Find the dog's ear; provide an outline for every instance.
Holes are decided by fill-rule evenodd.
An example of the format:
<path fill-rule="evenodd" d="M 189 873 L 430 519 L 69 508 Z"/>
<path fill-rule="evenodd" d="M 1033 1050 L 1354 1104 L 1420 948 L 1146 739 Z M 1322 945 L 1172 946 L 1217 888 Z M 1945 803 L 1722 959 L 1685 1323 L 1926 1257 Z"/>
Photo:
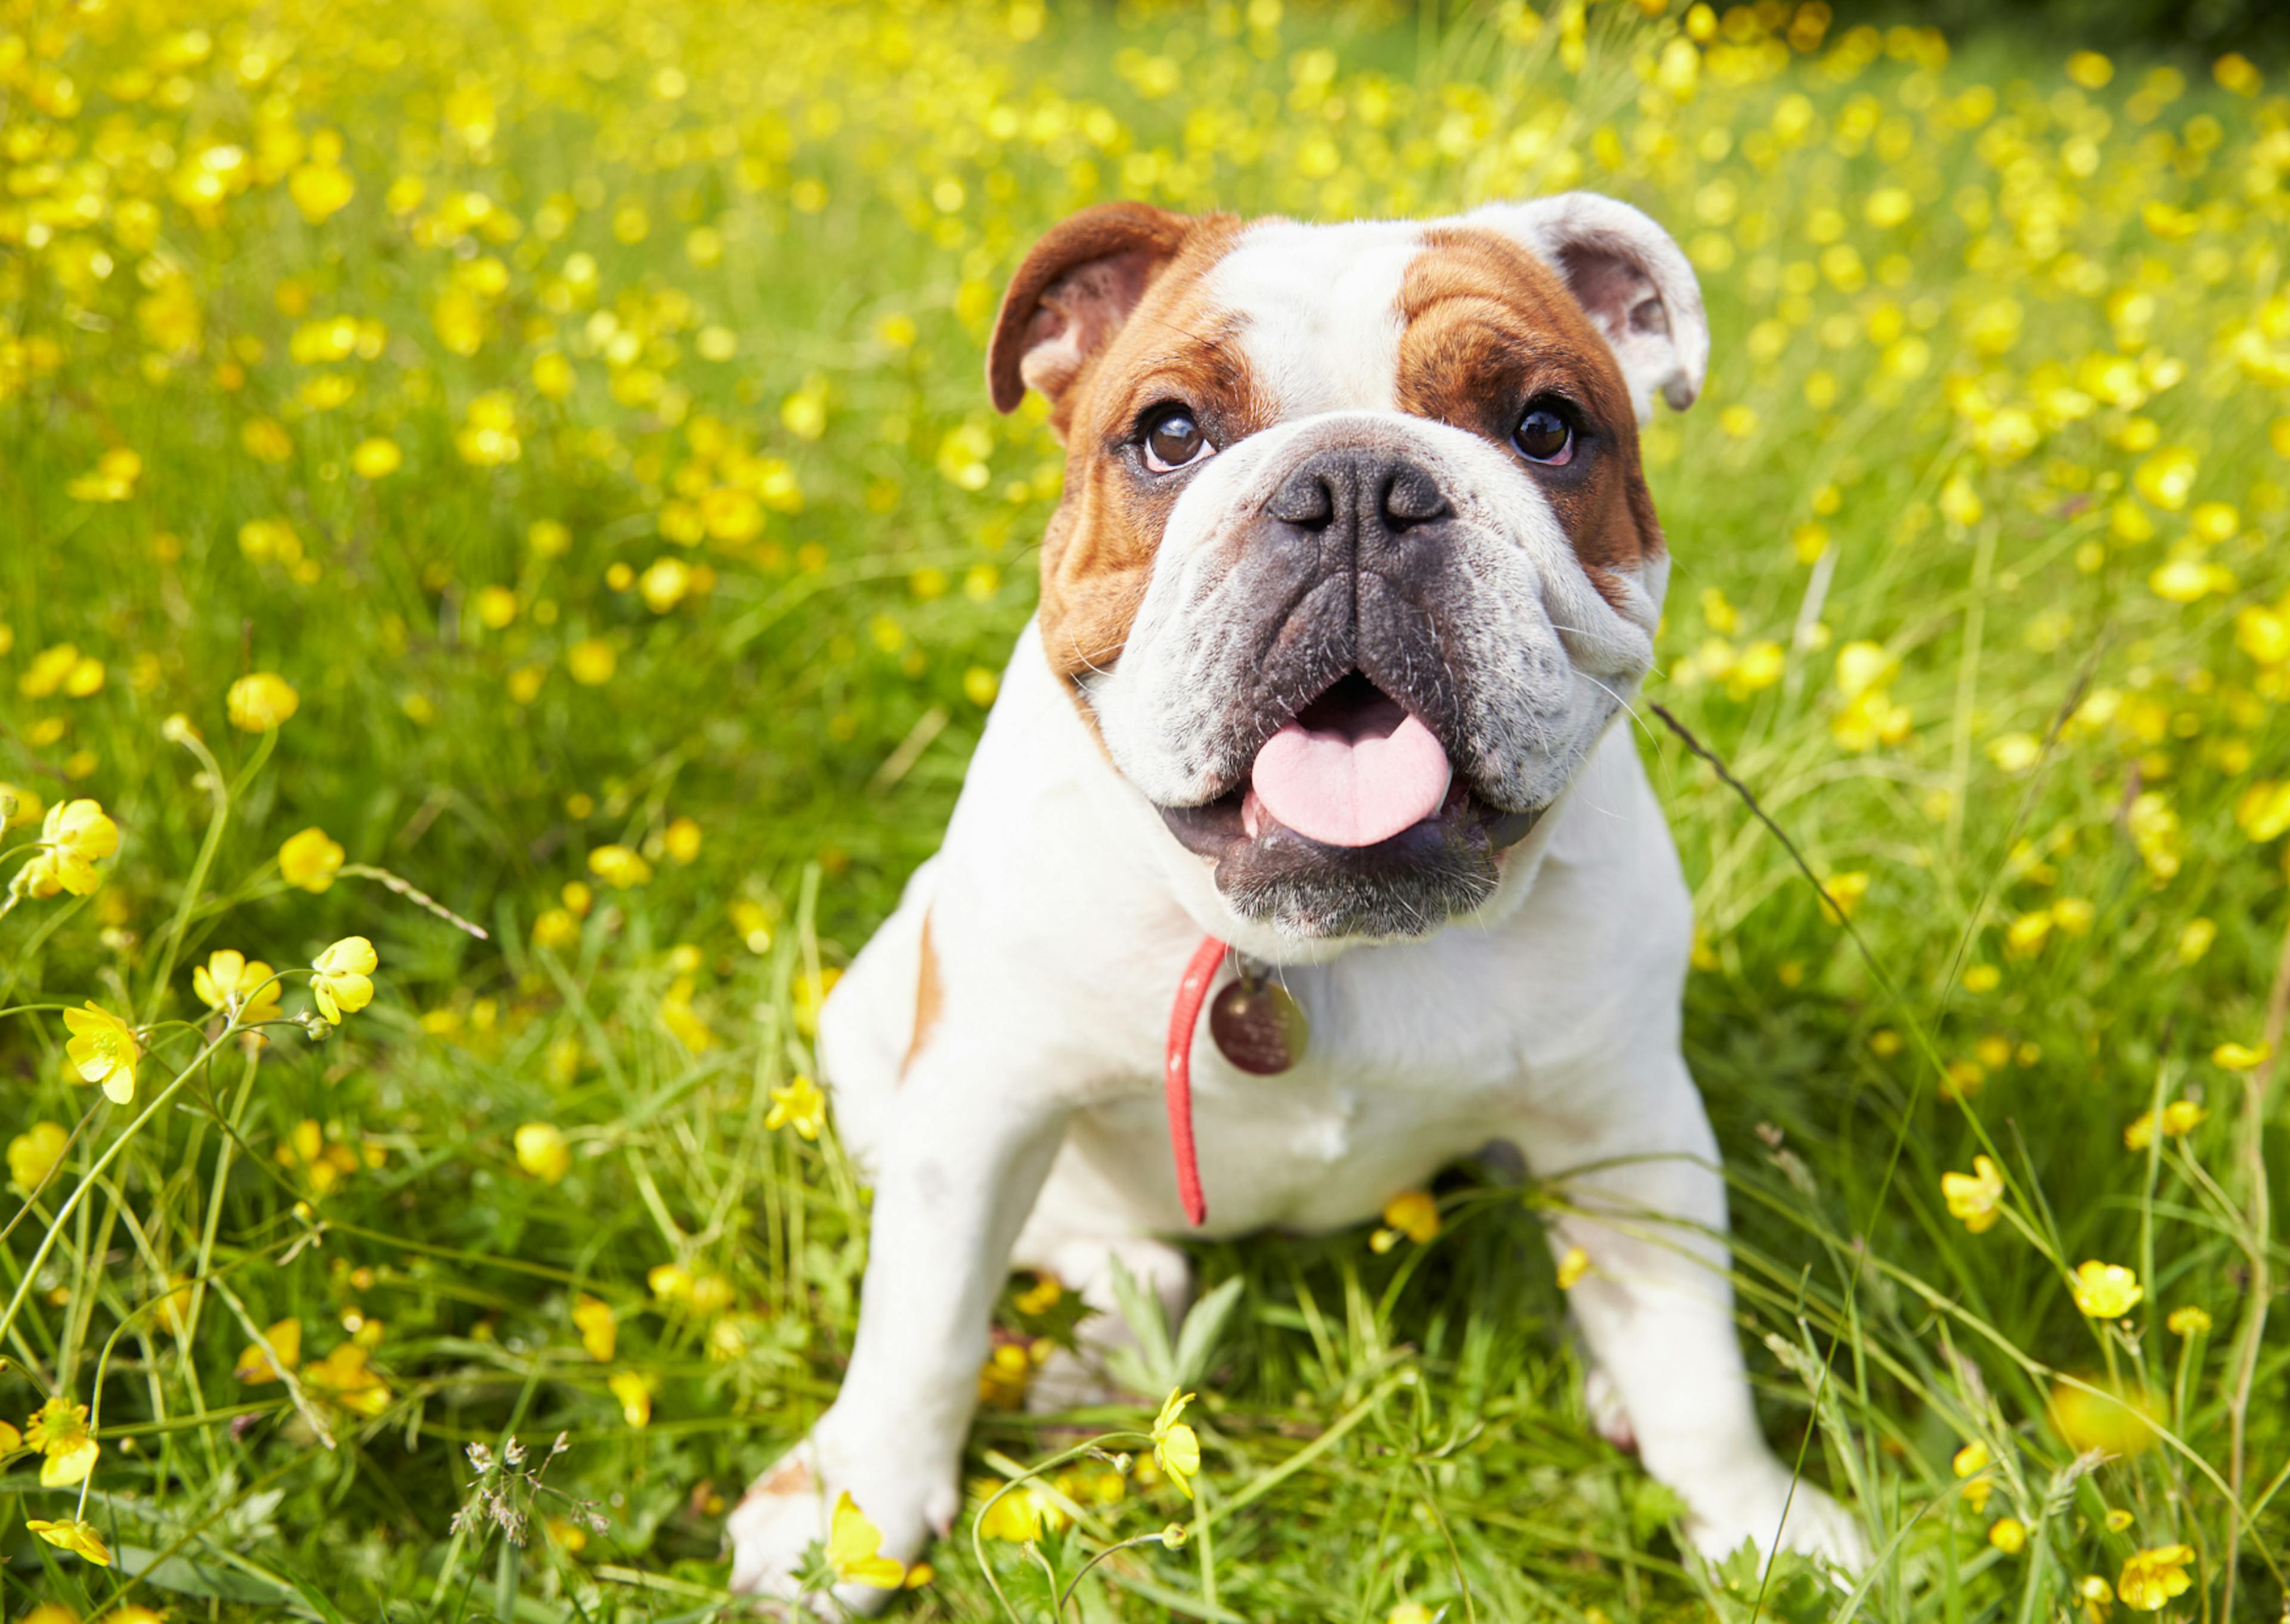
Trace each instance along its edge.
<path fill-rule="evenodd" d="M 1641 422 L 1650 420 L 1656 393 L 1676 410 L 1687 408 L 1700 393 L 1706 375 L 1710 335 L 1697 280 L 1686 257 L 1669 234 L 1639 210 L 1604 196 L 1577 191 L 1522 204 L 1490 205 L 1468 218 L 1510 236 L 1558 271 L 1608 343 L 1622 372 Z"/>
<path fill-rule="evenodd" d="M 1064 398 L 1089 361 L 1125 322 L 1153 280 L 1180 250 L 1195 222 L 1142 203 L 1117 202 L 1092 206 L 1061 221 L 1037 243 L 1020 267 L 1005 295 L 989 352 L 988 375 L 993 404 L 1005 414 L 1017 408 L 1029 387 L 1041 392 L 1053 406 L 1053 424 L 1062 428 Z"/>

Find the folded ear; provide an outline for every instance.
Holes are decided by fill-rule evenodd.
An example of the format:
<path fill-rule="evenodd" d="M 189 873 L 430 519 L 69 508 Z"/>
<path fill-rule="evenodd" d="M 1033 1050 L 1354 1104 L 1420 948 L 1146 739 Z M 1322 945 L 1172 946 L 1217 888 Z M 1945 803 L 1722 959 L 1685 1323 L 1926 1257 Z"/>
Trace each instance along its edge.
<path fill-rule="evenodd" d="M 1641 211 L 1610 197 L 1578 191 L 1521 204 L 1491 205 L 1473 212 L 1468 220 L 1506 233 L 1557 269 L 1613 351 L 1643 422 L 1651 418 L 1653 396 L 1660 394 L 1673 409 L 1684 410 L 1697 397 L 1705 379 L 1709 345 L 1709 327 L 1696 277 L 1688 260 L 1670 236 Z"/>
<path fill-rule="evenodd" d="M 1063 399 L 1091 359 L 1125 323 L 1153 280 L 1181 248 L 1194 221 L 1139 202 L 1117 202 L 1092 206 L 1059 223 L 1036 244 L 1018 270 L 1005 295 L 989 349 L 988 374 L 993 404 L 1003 413 L 1014 410 L 1030 387 L 1052 403 L 1053 425 L 1063 426 Z"/>

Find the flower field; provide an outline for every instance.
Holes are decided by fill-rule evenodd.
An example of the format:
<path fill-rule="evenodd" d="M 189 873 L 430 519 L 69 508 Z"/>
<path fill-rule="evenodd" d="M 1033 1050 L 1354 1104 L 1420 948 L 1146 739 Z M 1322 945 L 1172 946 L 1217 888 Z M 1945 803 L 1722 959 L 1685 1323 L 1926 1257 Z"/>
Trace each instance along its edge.
<path fill-rule="evenodd" d="M 1215 1344 L 1132 1408 L 1029 1418 L 1028 1376 L 1077 1316 L 1055 1281 L 1017 1277 L 1003 1300 L 957 1533 L 911 1571 L 878 1555 L 862 1506 L 838 1518 L 814 1575 L 878 1583 L 907 1620 L 2004 1621 L 2281 1619 L 2290 1557 L 2290 1263 L 2270 1190 L 2290 1189 L 2283 1031 L 2290 994 L 2290 107 L 2282 68 L 1862 26 L 1820 4 L 1400 6 L 471 3 L 462 0 L 0 0 L 0 1617 L 33 1620 L 688 1620 L 731 1615 L 724 1514 L 832 1396 L 854 1321 L 869 1196 L 837 1144 L 809 1046 L 820 999 L 940 832 L 1019 626 L 1063 467 L 1038 404 L 997 418 L 981 373 L 1001 283 L 1043 228 L 1105 197 L 1316 218 L 1427 213 L 1580 186 L 1634 201 L 1671 228 L 1702 276 L 1716 343 L 1702 402 L 1646 431 L 1648 472 L 1677 562 L 1650 700 L 1723 763 L 1766 817 L 1644 703 L 1640 736 L 1697 892 L 1687 1048 L 1730 1158 L 1743 1332 L 1770 1436 L 1862 1516 L 1878 1561 L 1839 1588 L 1801 1564 L 1689 1560 L 1672 1499 L 1591 1430 L 1539 1224 L 1549 1195 L 1466 1167 L 1356 1233 L 1200 1249 L 1204 1285 L 1242 1283 Z"/>

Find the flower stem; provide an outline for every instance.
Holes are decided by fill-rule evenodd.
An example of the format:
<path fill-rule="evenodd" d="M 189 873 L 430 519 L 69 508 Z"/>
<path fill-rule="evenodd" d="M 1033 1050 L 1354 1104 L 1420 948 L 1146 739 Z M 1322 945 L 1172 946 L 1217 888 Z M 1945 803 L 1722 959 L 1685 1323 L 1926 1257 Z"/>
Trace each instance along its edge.
<path fill-rule="evenodd" d="M 124 1148 L 237 1028 L 228 1025 L 222 1033 L 206 1045 L 168 1084 L 164 1085 L 89 1168 L 59 1209 L 36 1250 L 23 1268 L 18 1286 L 0 1316 L 0 1341 L 4 1340 L 32 1287 L 40 1268 L 64 1225 Z"/>

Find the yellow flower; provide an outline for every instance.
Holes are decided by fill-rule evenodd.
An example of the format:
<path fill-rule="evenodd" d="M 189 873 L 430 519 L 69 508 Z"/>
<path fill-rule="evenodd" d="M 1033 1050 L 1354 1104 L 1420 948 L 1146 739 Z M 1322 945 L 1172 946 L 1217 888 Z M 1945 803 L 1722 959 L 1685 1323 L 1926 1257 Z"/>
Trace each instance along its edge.
<path fill-rule="evenodd" d="M 826 1096 L 807 1076 L 797 1074 L 786 1086 L 771 1090 L 772 1105 L 765 1124 L 771 1131 L 789 1125 L 805 1140 L 816 1140 L 825 1120 Z"/>
<path fill-rule="evenodd" d="M 28 1420 L 23 1433 L 23 1443 L 44 1456 L 40 1478 L 41 1485 L 51 1488 L 76 1485 L 86 1478 L 100 1453 L 100 1447 L 88 1432 L 89 1409 L 59 1394 L 49 1398 Z"/>
<path fill-rule="evenodd" d="M 2206 1334 L 2212 1330 L 2213 1323 L 2211 1316 L 2201 1308 L 2190 1305 L 2173 1310 L 2166 1320 L 2166 1330 L 2184 1339 Z"/>
<path fill-rule="evenodd" d="M 1950 1214 L 1962 1221 L 1969 1233 L 1982 1234 L 1998 1221 L 2004 1187 L 1998 1169 L 1989 1157 L 1981 1156 L 1974 1157 L 1974 1172 L 1969 1175 L 1947 1171 L 1941 1177 L 1942 1190 Z"/>
<path fill-rule="evenodd" d="M 838 1581 L 882 1589 L 899 1588 L 907 1575 L 904 1564 L 879 1554 L 883 1536 L 845 1491 L 840 1495 L 833 1511 L 826 1557 Z"/>
<path fill-rule="evenodd" d="M 2208 1112 L 2198 1103 L 2183 1100 L 2172 1101 L 2158 1112 L 2146 1112 L 2127 1125 L 2124 1132 L 2123 1140 L 2127 1149 L 2136 1152 L 2144 1150 L 2151 1145 L 2158 1129 L 2164 1137 L 2182 1137 L 2207 1118 Z"/>
<path fill-rule="evenodd" d="M 133 1098 L 136 1066 L 142 1053 L 130 1024 L 90 1001 L 82 1011 L 65 1010 L 62 1019 L 73 1036 L 67 1044 L 67 1055 L 84 1081 L 100 1084 L 108 1099 L 124 1105 Z"/>
<path fill-rule="evenodd" d="M 116 853 L 118 844 L 118 828 L 94 800 L 60 802 L 49 809 L 43 824 L 39 849 L 16 878 L 14 886 L 37 899 L 52 898 L 60 891 L 75 896 L 86 896 L 97 890 L 101 879 L 92 865 Z"/>
<path fill-rule="evenodd" d="M 690 1268 L 680 1263 L 670 1262 L 654 1266 L 647 1273 L 647 1284 L 655 1298 L 667 1301 L 689 1299 L 693 1289 L 693 1276 Z"/>
<path fill-rule="evenodd" d="M 610 1362 L 616 1348 L 617 1332 L 616 1316 L 610 1306 L 598 1298 L 584 1293 L 576 1295 L 570 1316 L 580 1334 L 584 1348 L 591 1357 L 600 1363 Z"/>
<path fill-rule="evenodd" d="M 642 1429 L 648 1426 L 652 1412 L 652 1396 L 650 1382 L 636 1372 L 623 1371 L 613 1373 L 607 1380 L 607 1388 L 621 1404 L 625 1422 L 630 1428 Z"/>
<path fill-rule="evenodd" d="M 264 1329 L 263 1337 L 276 1356 L 276 1363 L 259 1342 L 250 1342 L 239 1356 L 232 1372 L 239 1380 L 249 1385 L 260 1385 L 281 1380 L 281 1371 L 292 1372 L 300 1367 L 301 1356 L 301 1327 L 298 1318 L 276 1321 Z"/>
<path fill-rule="evenodd" d="M 2019 1554 L 2025 1547 L 2027 1537 L 2026 1526 L 2016 1518 L 2007 1516 L 2000 1518 L 1991 1525 L 1988 1535 L 1989 1542 L 1998 1550 L 2007 1556 Z"/>
<path fill-rule="evenodd" d="M 617 664 L 617 653 L 613 644 L 602 639 L 591 638 L 579 642 L 567 650 L 565 656 L 567 668 L 574 681 L 585 686 L 601 686 L 612 681 Z"/>
<path fill-rule="evenodd" d="M 350 455 L 351 468 L 359 476 L 371 481 L 385 477 L 403 465 L 403 452 L 398 444 L 389 438 L 378 436 L 364 440 L 355 447 Z"/>
<path fill-rule="evenodd" d="M 279 727 L 295 714 L 300 705 L 300 695 L 283 677 L 273 672 L 258 672 L 234 681 L 227 693 L 227 708 L 230 724 L 246 732 L 261 733 Z"/>
<path fill-rule="evenodd" d="M 1044 1271 L 1038 1276 L 1035 1284 L 1013 1298 L 1013 1306 L 1021 1316 L 1038 1316 L 1049 1313 L 1063 1299 L 1064 1288 L 1056 1274 Z"/>
<path fill-rule="evenodd" d="M 2096 1378 L 2083 1382 L 2058 1381 L 2050 1394 L 2050 1415 L 2060 1436 L 2078 1454 L 2095 1450 L 2128 1457 L 2145 1452 L 2155 1441 L 2158 1416 L 2152 1399 L 2137 1386 L 2111 1384 Z"/>
<path fill-rule="evenodd" d="M 2132 1513 L 2127 1508 L 2113 1508 L 2106 1511 L 2103 1521 L 2108 1532 L 2119 1532 L 2128 1530 L 2134 1520 Z"/>
<path fill-rule="evenodd" d="M 324 1358 L 305 1371 L 303 1380 L 308 1387 L 354 1413 L 370 1418 L 379 1415 L 388 1407 L 392 1395 L 385 1380 L 368 1366 L 369 1348 L 356 1340 L 342 1341 Z"/>
<path fill-rule="evenodd" d="M 2087 1316 L 2101 1319 L 2119 1319 L 2143 1299 L 2143 1289 L 2134 1271 L 2124 1266 L 2088 1260 L 2078 1266 L 2071 1280 L 2071 1289 L 2078 1308 Z"/>
<path fill-rule="evenodd" d="M 637 852 L 622 844 L 606 844 L 597 848 L 589 853 L 589 866 L 592 873 L 617 889 L 626 890 L 645 885 L 653 877 L 652 866 Z"/>
<path fill-rule="evenodd" d="M 1397 1604 L 1387 1615 L 1384 1624 L 1434 1624 L 1435 1615 L 1423 1603 L 1409 1601 Z"/>
<path fill-rule="evenodd" d="M 95 1526 L 84 1521 L 28 1519 L 26 1526 L 47 1542 L 68 1551 L 98 1566 L 110 1566 L 112 1556 Z"/>
<path fill-rule="evenodd" d="M 1984 1441 L 1975 1440 L 1960 1448 L 1951 1459 L 1951 1470 L 1958 1479 L 1970 1478 L 1987 1468 L 1991 1463 L 1992 1456 Z"/>
<path fill-rule="evenodd" d="M 580 940 L 581 927 L 574 916 L 564 908 L 548 908 L 536 917 L 532 932 L 532 940 L 535 946 L 554 948 L 569 946 Z"/>
<path fill-rule="evenodd" d="M 19 786 L 0 781 L 0 832 L 38 822 L 42 815 L 44 803 L 36 793 Z M 6 652 L 6 629 L 0 627 L 0 654 Z"/>
<path fill-rule="evenodd" d="M 330 889 L 344 862 L 345 850 L 315 825 L 291 836 L 280 848 L 278 859 L 282 877 L 291 885 L 316 894 Z"/>
<path fill-rule="evenodd" d="M 2140 1550 L 2126 1560 L 2116 1586 L 2118 1596 L 2126 1606 L 2134 1611 L 2158 1612 L 2172 1599 L 2190 1590 L 2192 1581 L 2185 1569 L 2196 1560 L 2193 1549 L 2183 1543 Z"/>
<path fill-rule="evenodd" d="M 1428 1192 L 1412 1188 L 1394 1197 L 1384 1209 L 1381 1215 L 1387 1227 L 1419 1244 L 1428 1244 L 1439 1234 L 1441 1226 L 1440 1215 L 1435 1199 Z"/>
<path fill-rule="evenodd" d="M 1063 1512 L 1047 1495 L 1030 1484 L 999 1495 L 981 1515 L 977 1529 L 981 1537 L 1018 1543 L 1040 1540 L 1045 1530 L 1063 1526 Z"/>
<path fill-rule="evenodd" d="M 570 1156 L 566 1138 L 554 1124 L 545 1122 L 528 1122 L 515 1130 L 514 1145 L 517 1161 L 526 1172 L 549 1185 L 560 1181 L 569 1170 Z"/>
<path fill-rule="evenodd" d="M 80 1615 L 73 1609 L 64 1604 L 56 1603 L 43 1603 L 35 1605 L 17 1620 L 17 1624 L 81 1624 Z"/>
<path fill-rule="evenodd" d="M 2212 1053 L 2212 1061 L 2222 1068 L 2232 1071 L 2251 1070 L 2264 1063 L 2271 1053 L 2271 1046 L 2262 1042 L 2251 1046 L 2230 1041 L 2216 1045 Z"/>
<path fill-rule="evenodd" d="M 352 176 L 336 162 L 306 164 L 296 168 L 288 177 L 288 192 L 305 219 L 312 224 L 322 222 L 348 204 L 356 190 Z"/>
<path fill-rule="evenodd" d="M 320 1012 L 330 1023 L 339 1025 L 344 1014 L 358 1012 L 371 1002 L 373 988 L 369 976 L 378 964 L 377 956 L 368 938 L 355 936 L 333 942 L 312 963 L 316 973 L 311 987 Z"/>
<path fill-rule="evenodd" d="M 278 987 L 270 966 L 260 961 L 250 961 L 236 950 L 224 949 L 212 953 L 206 964 L 196 967 L 193 972 L 194 991 L 212 1009 L 228 1012 L 235 1011 L 242 1025 L 252 1025 L 281 1018 Z"/>
<path fill-rule="evenodd" d="M 1591 1267 L 1591 1260 L 1585 1248 L 1577 1245 L 1570 1247 L 1558 1261 L 1556 1273 L 1557 1282 L 1561 1290 L 1570 1291 L 1588 1275 Z"/>
<path fill-rule="evenodd" d="M 11 1140 L 6 1149 L 6 1163 L 13 1184 L 27 1194 L 39 1187 L 59 1164 L 69 1142 L 69 1132 L 57 1122 L 44 1120 L 36 1122 L 22 1133 Z"/>
<path fill-rule="evenodd" d="M 1189 1479 L 1199 1471 L 1200 1457 L 1197 1437 L 1193 1428 L 1178 1419 L 1194 1396 L 1173 1391 L 1163 1405 L 1151 1428 L 1154 1462 L 1166 1478 L 1189 1500 L 1194 1494 Z"/>

